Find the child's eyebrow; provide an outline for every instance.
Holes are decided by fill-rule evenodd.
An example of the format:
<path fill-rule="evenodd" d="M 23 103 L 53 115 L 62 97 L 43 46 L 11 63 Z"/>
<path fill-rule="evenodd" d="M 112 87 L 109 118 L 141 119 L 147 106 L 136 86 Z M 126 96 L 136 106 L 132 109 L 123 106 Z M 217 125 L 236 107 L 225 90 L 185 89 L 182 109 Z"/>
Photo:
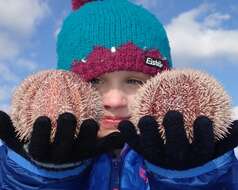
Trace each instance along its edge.
<path fill-rule="evenodd" d="M 142 80 L 146 80 L 150 78 L 150 76 L 146 76 L 138 74 L 132 74 L 128 77 L 130 78 L 134 78 Z"/>

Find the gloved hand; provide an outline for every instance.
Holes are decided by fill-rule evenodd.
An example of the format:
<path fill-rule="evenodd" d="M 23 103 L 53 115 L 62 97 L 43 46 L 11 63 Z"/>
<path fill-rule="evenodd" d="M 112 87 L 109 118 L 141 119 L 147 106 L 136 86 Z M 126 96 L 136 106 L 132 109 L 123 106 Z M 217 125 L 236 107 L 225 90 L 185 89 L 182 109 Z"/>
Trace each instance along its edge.
<path fill-rule="evenodd" d="M 145 116 L 140 119 L 138 126 L 141 134 L 137 134 L 135 127 L 130 121 L 122 121 L 118 127 L 128 145 L 140 154 L 147 160 L 153 164 L 169 169 L 183 170 L 199 166 L 231 150 L 238 145 L 238 121 L 233 122 L 228 136 L 222 140 L 216 143 L 214 139 L 213 128 L 213 124 L 211 120 L 205 116 L 201 116 L 196 119 L 193 126 L 194 130 L 194 136 L 193 141 L 190 145 L 185 133 L 183 115 L 176 111 L 169 111 L 165 116 L 163 120 L 163 125 L 165 128 L 166 143 L 165 144 L 160 134 L 159 135 L 158 125 L 155 119 L 150 116 Z"/>
<path fill-rule="evenodd" d="M 34 123 L 32 135 L 30 140 L 26 143 L 21 142 L 17 137 L 15 132 L 14 127 L 10 118 L 6 113 L 0 111 L 0 137 L 2 141 L 4 141 L 6 145 L 17 153 L 30 160 L 48 169 L 59 169 L 61 165 L 71 166 L 70 164 L 74 164 L 86 159 L 92 158 L 102 153 L 109 152 L 115 149 L 120 147 L 124 144 L 122 141 L 120 133 L 116 132 L 112 133 L 107 136 L 100 139 L 97 138 L 97 133 L 99 129 L 97 122 L 92 119 L 85 120 L 80 127 L 80 131 L 76 139 L 74 136 L 77 122 L 75 116 L 70 113 L 66 113 L 62 114 L 58 117 L 57 124 L 57 129 L 54 141 L 51 144 L 50 140 L 51 126 L 51 122 L 49 118 L 45 116 L 40 117 L 36 119 Z M 53 164 L 57 168 L 51 168 Z"/>

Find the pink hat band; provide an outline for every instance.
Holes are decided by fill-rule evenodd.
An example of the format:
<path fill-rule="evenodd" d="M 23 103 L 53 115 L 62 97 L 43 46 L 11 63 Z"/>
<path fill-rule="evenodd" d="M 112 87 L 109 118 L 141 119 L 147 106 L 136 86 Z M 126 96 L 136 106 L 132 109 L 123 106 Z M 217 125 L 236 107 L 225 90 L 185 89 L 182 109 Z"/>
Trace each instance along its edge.
<path fill-rule="evenodd" d="M 87 58 L 88 59 L 76 60 L 73 62 L 71 70 L 76 73 L 80 75 L 84 80 L 88 81 L 98 77 L 102 74 L 117 71 L 132 71 L 141 72 L 145 74 L 152 75 L 152 76 L 165 70 L 169 70 L 169 66 L 168 62 L 161 54 L 158 50 L 154 49 L 146 50 L 146 48 L 142 49 L 138 47 L 132 43 L 128 43 L 119 47 L 120 48 L 113 47 L 110 49 L 98 46 L 94 48 Z"/>

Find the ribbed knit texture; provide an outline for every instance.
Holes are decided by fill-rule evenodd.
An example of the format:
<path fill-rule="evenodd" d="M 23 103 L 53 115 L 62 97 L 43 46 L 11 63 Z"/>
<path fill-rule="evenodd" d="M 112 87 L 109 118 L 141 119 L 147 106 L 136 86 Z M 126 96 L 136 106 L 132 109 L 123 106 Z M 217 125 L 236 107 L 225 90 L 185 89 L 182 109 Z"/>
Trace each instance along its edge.
<path fill-rule="evenodd" d="M 95 47 L 91 53 L 86 60 L 75 61 L 72 66 L 72 71 L 79 74 L 84 80 L 88 81 L 101 75 L 106 72 L 123 71 L 121 70 L 128 71 L 133 71 L 142 72 L 149 75 L 153 76 L 160 72 L 165 70 L 169 70 L 168 60 L 163 60 L 162 56 L 158 50 L 153 49 L 146 51 L 143 50 L 131 43 L 129 43 L 120 47 L 113 52 L 109 49 L 101 47 Z M 146 64 L 146 60 L 148 57 L 156 60 L 160 60 L 161 64 L 161 67 L 155 66 L 150 65 Z"/>
<path fill-rule="evenodd" d="M 59 69 L 63 69 L 70 70 L 75 60 L 87 59 L 89 55 L 97 45 L 98 46 L 110 49 L 113 47 L 117 48 L 130 42 L 134 44 L 138 47 L 145 50 L 156 49 L 162 54 L 162 56 L 168 60 L 169 67 L 172 67 L 169 44 L 166 33 L 162 25 L 155 17 L 142 7 L 133 4 L 125 0 L 105 0 L 101 1 L 95 1 L 87 3 L 69 15 L 64 22 L 61 31 L 58 36 L 57 44 L 58 66 Z"/>

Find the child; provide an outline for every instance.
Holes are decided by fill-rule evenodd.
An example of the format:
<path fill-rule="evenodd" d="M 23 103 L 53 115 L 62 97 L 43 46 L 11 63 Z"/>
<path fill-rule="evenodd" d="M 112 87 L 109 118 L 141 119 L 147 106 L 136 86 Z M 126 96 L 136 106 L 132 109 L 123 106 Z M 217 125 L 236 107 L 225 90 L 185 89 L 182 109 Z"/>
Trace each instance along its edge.
<path fill-rule="evenodd" d="M 200 189 L 238 189 L 236 182 L 238 178 L 238 168 L 237 161 L 232 151 L 198 168 L 181 171 L 172 171 L 176 169 L 182 169 L 189 168 L 183 162 L 186 155 L 181 146 L 179 150 L 172 148 L 172 155 L 168 155 L 168 160 L 181 150 L 182 156 L 173 161 L 179 164 L 158 162 L 152 160 L 159 160 L 166 155 L 155 156 L 149 149 L 158 144 L 150 144 L 154 132 L 158 126 L 153 118 L 149 116 L 142 118 L 140 124 L 143 142 L 137 148 L 125 146 L 123 150 L 118 154 L 116 150 L 122 148 L 121 141 L 128 140 L 127 135 L 133 134 L 133 125 L 128 121 L 131 116 L 130 106 L 139 87 L 147 80 L 158 73 L 172 68 L 169 44 L 166 33 L 161 23 L 152 15 L 148 11 L 125 0 L 103 0 L 90 2 L 82 1 L 73 1 L 74 10 L 66 19 L 58 36 L 57 46 L 58 62 L 58 69 L 70 70 L 78 74 L 86 81 L 91 83 L 101 93 L 105 113 L 99 123 L 99 130 L 98 135 L 99 139 L 106 139 L 106 144 L 98 156 L 92 154 L 83 162 L 71 168 L 65 167 L 63 171 L 49 171 L 49 169 L 41 168 L 43 165 L 38 162 L 29 162 L 29 158 L 22 158 L 22 151 L 15 151 L 14 146 L 10 146 L 14 151 L 5 145 L 2 146 L 0 184 L 1 189 L 22 189 L 26 190 L 39 189 L 53 189 L 112 190 L 129 190 L 181 189 L 185 190 Z M 175 112 L 167 113 L 168 125 L 178 123 L 180 132 L 183 127 L 181 123 L 181 114 Z M 10 126 L 8 118 L 7 120 L 2 112 L 0 116 L 1 127 Z M 64 122 L 73 118 L 67 115 Z M 92 127 L 95 123 L 91 123 L 88 128 Z M 227 149 L 232 150 L 233 144 Z M 175 135 L 178 131 L 173 131 Z M 39 161 L 44 163 L 44 159 Z"/>
<path fill-rule="evenodd" d="M 70 70 L 78 74 L 87 81 L 92 83 L 101 94 L 105 112 L 104 116 L 100 122 L 100 127 L 99 136 L 107 135 L 119 129 L 127 140 L 133 141 L 136 135 L 127 131 L 134 129 L 131 123 L 122 121 L 130 119 L 131 113 L 130 106 L 139 87 L 148 79 L 158 73 L 172 68 L 172 63 L 170 55 L 170 48 L 166 33 L 163 27 L 155 17 L 142 8 L 134 5 L 125 0 L 91 1 L 78 7 L 75 3 L 75 10 L 65 21 L 61 31 L 58 37 L 57 49 L 58 57 L 58 68 Z M 223 165 L 228 164 L 227 155 L 210 162 L 201 169 L 190 171 L 186 169 L 196 166 L 204 165 L 204 161 L 200 163 L 200 158 L 194 158 L 193 164 L 189 165 L 185 160 L 190 155 L 186 148 L 186 144 L 184 139 L 185 135 L 180 135 L 183 128 L 182 116 L 178 113 L 171 112 L 166 115 L 165 120 L 167 125 L 178 124 L 178 130 L 173 130 L 171 136 L 178 138 L 169 146 L 167 146 L 167 155 L 162 154 L 156 157 L 156 153 L 152 152 L 151 146 L 158 146 L 159 152 L 159 143 L 150 141 L 154 136 L 151 131 L 156 131 L 157 125 L 153 118 L 149 117 L 142 118 L 140 122 L 143 142 L 141 146 L 130 147 L 140 154 L 139 158 L 134 152 L 127 149 L 122 154 L 122 162 L 116 158 L 112 159 L 112 166 L 109 172 L 103 172 L 104 177 L 111 176 L 111 182 L 105 179 L 100 181 L 101 172 L 97 173 L 98 168 L 103 170 L 104 166 L 99 166 L 109 162 L 107 157 L 102 157 L 95 163 L 95 188 L 100 186 L 103 189 L 120 189 L 180 189 L 222 189 L 233 186 L 233 190 L 238 188 L 231 179 L 223 178 L 219 171 L 223 170 L 226 174 L 236 178 L 237 172 L 229 173 L 230 168 Z M 227 146 L 216 146 L 215 156 L 211 155 L 206 155 L 204 160 L 209 161 L 223 154 L 237 145 L 237 141 L 230 141 Z M 199 119 L 197 124 L 212 129 L 212 122 L 207 118 Z M 164 170 L 157 167 L 155 165 L 166 168 L 183 170 L 186 172 L 174 173 L 169 170 Z M 233 126 L 234 132 L 234 137 L 237 136 L 237 123 Z M 210 173 L 218 172 L 219 180 Z M 238 166 L 236 160 L 233 164 L 233 169 Z M 212 139 L 206 139 L 208 144 L 214 140 Z M 147 160 L 147 164 L 143 164 L 143 159 Z M 201 158 L 203 150 L 201 150 Z M 194 187 L 189 183 L 193 183 Z"/>

